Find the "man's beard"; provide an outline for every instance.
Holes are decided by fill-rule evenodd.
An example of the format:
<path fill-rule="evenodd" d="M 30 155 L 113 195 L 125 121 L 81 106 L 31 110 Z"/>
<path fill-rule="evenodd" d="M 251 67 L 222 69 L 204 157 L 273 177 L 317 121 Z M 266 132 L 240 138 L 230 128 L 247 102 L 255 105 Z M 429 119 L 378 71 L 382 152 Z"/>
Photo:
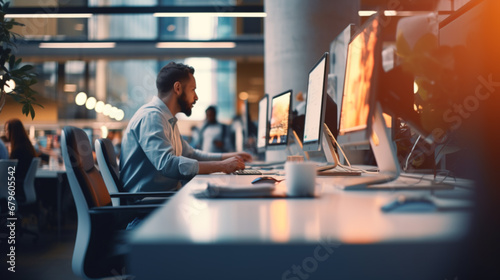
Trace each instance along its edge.
<path fill-rule="evenodd" d="M 178 100 L 178 103 L 180 107 L 182 113 L 189 117 L 192 113 L 191 105 L 189 105 L 187 99 L 184 89 L 180 96 Z"/>

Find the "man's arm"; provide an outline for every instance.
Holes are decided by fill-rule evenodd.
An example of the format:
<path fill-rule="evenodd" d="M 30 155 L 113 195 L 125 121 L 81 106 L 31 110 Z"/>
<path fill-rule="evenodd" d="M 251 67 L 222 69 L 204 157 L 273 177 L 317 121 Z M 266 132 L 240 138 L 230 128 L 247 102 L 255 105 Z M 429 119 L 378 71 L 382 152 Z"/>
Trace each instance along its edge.
<path fill-rule="evenodd" d="M 229 153 L 223 153 L 221 159 L 224 160 L 233 157 L 239 157 L 245 162 L 250 162 L 252 161 L 252 157 L 249 153 L 243 152 L 233 152 Z"/>
<path fill-rule="evenodd" d="M 198 174 L 208 174 L 216 172 L 232 173 L 237 170 L 240 170 L 245 168 L 244 162 L 242 158 L 235 156 L 237 157 L 232 157 L 225 159 L 221 161 L 200 161 L 199 164 Z"/>

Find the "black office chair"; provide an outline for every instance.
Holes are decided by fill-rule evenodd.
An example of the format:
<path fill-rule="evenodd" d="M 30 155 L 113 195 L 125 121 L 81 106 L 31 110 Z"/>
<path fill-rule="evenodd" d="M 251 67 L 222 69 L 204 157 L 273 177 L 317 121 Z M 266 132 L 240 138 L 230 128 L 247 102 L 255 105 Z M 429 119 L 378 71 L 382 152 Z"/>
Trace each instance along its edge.
<path fill-rule="evenodd" d="M 124 188 L 120 179 L 119 168 L 115 151 L 112 142 L 108 139 L 97 139 L 95 142 L 96 157 L 99 168 L 107 188 L 110 194 L 119 193 L 128 193 Z M 130 199 L 123 198 L 112 198 L 113 205 L 136 204 L 157 204 L 165 202 L 166 198 L 176 193 L 176 191 L 163 191 L 159 192 L 134 192 L 134 198 L 144 198 L 139 201 L 136 200 L 132 202 Z M 163 197 L 159 198 L 151 199 L 151 197 Z"/>
<path fill-rule="evenodd" d="M 125 267 L 123 252 L 118 252 L 119 237 L 123 237 L 124 230 L 130 222 L 145 216 L 157 207 L 152 205 L 137 206 L 133 205 L 113 207 L 111 201 L 111 197 L 105 185 L 104 180 L 94 164 L 91 145 L 86 133 L 81 129 L 68 126 L 63 128 L 61 141 L 62 145 L 62 153 L 69 183 L 75 202 L 78 219 L 77 235 L 72 260 L 72 269 L 77 276 L 85 278 L 99 278 L 113 276 L 123 272 Z"/>

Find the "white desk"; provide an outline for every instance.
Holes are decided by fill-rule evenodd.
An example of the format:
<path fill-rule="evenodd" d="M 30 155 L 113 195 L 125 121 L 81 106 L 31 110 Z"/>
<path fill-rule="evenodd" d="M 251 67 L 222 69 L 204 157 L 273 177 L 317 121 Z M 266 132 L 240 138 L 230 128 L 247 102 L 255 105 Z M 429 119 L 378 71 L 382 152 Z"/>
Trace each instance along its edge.
<path fill-rule="evenodd" d="M 374 279 L 438 279 L 453 278 L 453 258 L 463 249 L 460 245 L 467 232 L 469 213 L 465 211 L 422 213 L 382 213 L 380 207 L 401 192 L 387 191 L 341 191 L 331 185 L 341 178 L 325 177 L 317 178 L 324 188 L 320 198 L 284 199 L 255 198 L 239 199 L 211 199 L 195 198 L 192 194 L 206 188 L 206 181 L 248 183 L 256 176 L 213 175 L 209 176 L 197 176 L 162 207 L 145 220 L 130 236 L 129 269 L 140 279 L 155 279 L 159 277 L 173 279 L 308 279 Z"/>

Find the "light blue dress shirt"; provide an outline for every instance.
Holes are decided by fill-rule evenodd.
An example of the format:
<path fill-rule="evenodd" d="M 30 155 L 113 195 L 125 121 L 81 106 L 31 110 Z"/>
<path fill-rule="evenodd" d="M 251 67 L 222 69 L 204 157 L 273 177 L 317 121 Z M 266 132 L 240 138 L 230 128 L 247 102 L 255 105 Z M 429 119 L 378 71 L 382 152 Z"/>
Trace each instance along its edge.
<path fill-rule="evenodd" d="M 221 160 L 222 153 L 208 153 L 192 148 L 181 136 L 176 124 L 177 120 L 162 100 L 155 96 L 151 101 L 140 108 L 131 119 L 125 132 L 122 140 L 120 164 L 120 176 L 126 190 L 130 192 L 147 191 L 161 191 L 177 189 L 179 180 L 189 180 L 197 174 L 199 169 L 198 160 Z"/>

